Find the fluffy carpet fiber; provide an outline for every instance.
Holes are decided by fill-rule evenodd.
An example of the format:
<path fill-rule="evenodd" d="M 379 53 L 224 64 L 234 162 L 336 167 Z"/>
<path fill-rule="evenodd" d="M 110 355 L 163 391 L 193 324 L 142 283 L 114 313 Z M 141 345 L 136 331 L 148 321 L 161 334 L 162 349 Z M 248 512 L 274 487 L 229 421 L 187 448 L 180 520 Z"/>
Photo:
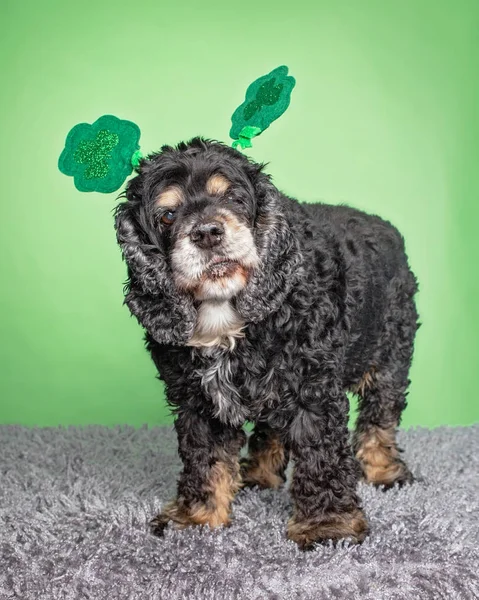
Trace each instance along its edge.
<path fill-rule="evenodd" d="M 95 600 L 136 599 L 238 599 L 363 599 L 399 600 L 440 599 L 479 599 L 479 426 L 465 428 L 415 429 L 399 435 L 409 464 L 420 481 L 404 489 L 385 492 L 361 484 L 360 490 L 373 533 L 360 548 L 343 543 L 338 547 L 322 546 L 306 555 L 285 539 L 285 526 L 291 507 L 287 491 L 243 490 L 234 502 L 234 523 L 230 528 L 212 531 L 196 529 L 179 532 L 168 530 L 162 540 L 148 534 L 146 523 L 173 494 L 180 465 L 171 428 L 139 429 L 125 427 L 109 429 L 103 427 L 30 429 L 4 425 L 0 429 L 0 599 L 89 599 Z"/>

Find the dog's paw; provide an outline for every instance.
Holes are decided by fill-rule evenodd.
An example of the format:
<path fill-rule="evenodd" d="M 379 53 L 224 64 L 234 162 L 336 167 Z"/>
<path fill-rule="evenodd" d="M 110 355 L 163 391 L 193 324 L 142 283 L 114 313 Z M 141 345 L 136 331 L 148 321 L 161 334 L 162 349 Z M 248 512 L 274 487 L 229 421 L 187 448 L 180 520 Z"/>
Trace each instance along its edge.
<path fill-rule="evenodd" d="M 171 520 L 169 516 L 164 513 L 160 513 L 149 522 L 149 527 L 152 534 L 158 537 L 162 537 L 166 528 L 168 524 Z"/>
<path fill-rule="evenodd" d="M 363 479 L 368 483 L 386 490 L 390 489 L 396 485 L 400 487 L 414 482 L 414 477 L 404 461 L 399 458 L 396 458 L 387 464 L 379 465 L 370 464 L 365 462 L 361 462 L 363 474 Z"/>
<path fill-rule="evenodd" d="M 367 482 L 385 490 L 391 488 L 396 484 L 400 486 L 414 482 L 412 474 L 400 455 L 402 451 L 397 445 L 395 428 L 382 429 L 377 427 L 373 427 L 356 434 L 353 444 L 356 452 L 356 457 L 362 469 L 363 479 Z"/>
<path fill-rule="evenodd" d="M 149 522 L 150 532 L 159 537 L 163 536 L 165 530 L 170 522 L 177 526 L 183 524 L 183 528 L 186 524 L 185 511 L 181 509 L 177 501 L 173 500 L 164 506 L 163 510 Z"/>
<path fill-rule="evenodd" d="M 240 461 L 241 473 L 241 483 L 242 487 L 253 487 L 257 486 L 262 489 L 270 488 L 277 489 L 285 483 L 285 479 L 265 466 L 257 463 L 257 461 L 252 461 L 247 458 L 242 458 Z"/>
<path fill-rule="evenodd" d="M 167 504 L 161 513 L 160 513 L 150 521 L 150 529 L 153 534 L 157 536 L 162 536 L 166 528 L 170 523 L 173 529 L 180 530 L 189 527 L 207 526 L 211 529 L 221 526 L 228 527 L 231 523 L 228 512 L 223 506 L 215 507 L 199 503 L 187 507 L 180 501 L 174 501 Z"/>
<path fill-rule="evenodd" d="M 288 524 L 287 534 L 288 538 L 296 542 L 301 550 L 312 550 L 319 543 L 325 543 L 331 541 L 336 542 L 342 539 L 347 539 L 353 543 L 359 543 L 363 542 L 369 531 L 368 522 L 363 512 L 359 508 L 347 513 L 331 513 L 320 516 L 318 519 L 297 520 L 296 517 L 292 517 Z"/>

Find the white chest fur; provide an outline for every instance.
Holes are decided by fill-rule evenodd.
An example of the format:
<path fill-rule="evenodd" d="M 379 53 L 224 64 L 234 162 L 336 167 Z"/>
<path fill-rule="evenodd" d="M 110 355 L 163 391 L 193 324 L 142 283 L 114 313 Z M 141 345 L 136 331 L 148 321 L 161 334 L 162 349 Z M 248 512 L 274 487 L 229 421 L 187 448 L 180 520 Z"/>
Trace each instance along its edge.
<path fill-rule="evenodd" d="M 194 334 L 188 343 L 189 346 L 200 347 L 207 347 L 218 346 L 234 348 L 236 338 L 244 336 L 243 329 L 245 325 L 229 301 L 221 301 L 205 300 L 201 304 L 198 310 L 198 318 Z"/>

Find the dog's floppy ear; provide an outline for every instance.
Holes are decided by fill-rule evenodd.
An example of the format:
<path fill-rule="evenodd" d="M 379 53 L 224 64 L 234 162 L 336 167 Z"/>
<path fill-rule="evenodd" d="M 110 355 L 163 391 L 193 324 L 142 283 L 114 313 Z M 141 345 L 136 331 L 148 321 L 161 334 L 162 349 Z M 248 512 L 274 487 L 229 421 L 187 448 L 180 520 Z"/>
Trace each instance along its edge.
<path fill-rule="evenodd" d="M 279 309 L 296 281 L 300 277 L 302 268 L 302 256 L 299 249 L 299 245 L 286 219 L 283 211 L 280 193 L 265 174 L 258 172 L 255 184 L 255 188 L 257 204 L 257 213 L 255 223 L 255 242 L 260 260 L 260 264 L 254 271 L 247 285 L 236 301 L 236 307 L 240 315 L 247 321 L 258 322 Z"/>
<path fill-rule="evenodd" d="M 185 345 L 193 333 L 196 321 L 196 311 L 191 297 L 185 294 L 180 294 L 174 287 L 171 274 L 166 260 L 164 248 L 147 235 L 148 220 L 143 206 L 133 190 L 133 179 L 128 187 L 126 195 L 128 199 L 117 207 L 115 215 L 115 223 L 117 239 L 128 267 L 128 281 L 125 287 L 125 301 L 132 314 L 136 316 L 139 322 L 158 343 L 163 344 Z"/>

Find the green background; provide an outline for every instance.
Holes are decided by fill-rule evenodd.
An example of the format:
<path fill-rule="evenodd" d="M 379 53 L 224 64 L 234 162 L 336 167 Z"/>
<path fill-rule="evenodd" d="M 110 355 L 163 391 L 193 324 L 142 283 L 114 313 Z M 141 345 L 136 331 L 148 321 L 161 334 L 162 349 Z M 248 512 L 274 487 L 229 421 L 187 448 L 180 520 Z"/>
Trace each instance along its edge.
<path fill-rule="evenodd" d="M 267 161 L 277 187 L 301 199 L 346 202 L 390 219 L 404 232 L 411 263 L 422 285 L 418 301 L 423 324 L 418 337 L 405 425 L 468 424 L 479 420 L 475 375 L 478 363 L 478 261 L 479 123 L 478 48 L 479 2 L 433 0 L 330 2 L 143 0 L 140 4 L 118 0 L 80 2 L 0 0 L 1 92 L 0 96 L 2 191 L 0 199 L 0 422 L 44 425 L 102 423 L 158 424 L 169 419 L 152 363 L 143 348 L 141 330 L 121 302 L 125 268 L 115 241 L 111 214 L 117 195 L 81 194 L 74 189 L 72 180 L 58 173 L 56 165 L 67 131 L 79 121 L 91 122 L 106 112 L 131 120 L 142 128 L 142 149 L 147 152 L 198 134 L 227 141 L 232 111 L 241 103 L 248 83 L 284 63 L 298 80 L 288 112 L 256 141 L 250 153 L 259 161 Z"/>

